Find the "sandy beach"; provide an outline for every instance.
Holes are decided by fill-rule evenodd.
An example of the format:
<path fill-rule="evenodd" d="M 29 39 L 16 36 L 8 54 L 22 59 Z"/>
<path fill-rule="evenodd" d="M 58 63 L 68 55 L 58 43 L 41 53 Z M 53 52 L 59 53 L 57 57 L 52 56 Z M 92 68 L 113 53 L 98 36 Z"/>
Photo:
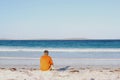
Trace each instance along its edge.
<path fill-rule="evenodd" d="M 77 59 L 69 58 L 68 59 L 64 58 L 53 58 L 55 64 L 54 66 L 54 70 L 50 71 L 44 71 L 44 72 L 39 70 L 39 59 L 35 58 L 35 59 L 24 58 L 26 59 L 21 58 L 15 59 L 11 58 L 7 59 L 5 58 L 1 58 L 0 61 L 0 80 L 120 80 L 120 63 L 119 59 L 79 59 L 81 58 Z"/>
<path fill-rule="evenodd" d="M 61 67 L 55 68 L 55 70 L 49 71 L 43 71 L 45 72 L 38 70 L 40 69 L 32 68 L 23 68 L 25 67 L 21 68 L 0 68 L 0 80 L 120 80 L 120 68 L 117 67 L 115 68 L 98 67 L 82 67 L 76 68 L 68 66 L 65 66 Z"/>

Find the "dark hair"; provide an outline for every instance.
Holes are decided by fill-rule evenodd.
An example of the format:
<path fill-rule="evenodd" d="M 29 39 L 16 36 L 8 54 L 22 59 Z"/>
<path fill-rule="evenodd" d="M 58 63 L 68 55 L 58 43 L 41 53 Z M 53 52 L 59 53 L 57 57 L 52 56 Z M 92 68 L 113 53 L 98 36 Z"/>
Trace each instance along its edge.
<path fill-rule="evenodd" d="M 48 50 L 44 50 L 44 53 L 49 53 L 49 51 Z"/>

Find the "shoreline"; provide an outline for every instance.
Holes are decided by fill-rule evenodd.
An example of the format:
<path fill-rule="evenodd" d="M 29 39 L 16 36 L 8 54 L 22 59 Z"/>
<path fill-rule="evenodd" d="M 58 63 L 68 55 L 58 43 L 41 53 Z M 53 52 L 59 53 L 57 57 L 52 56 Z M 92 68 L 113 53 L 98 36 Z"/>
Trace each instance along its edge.
<path fill-rule="evenodd" d="M 113 68 L 120 67 L 120 60 L 118 59 L 113 60 L 115 59 L 93 59 L 83 58 L 85 59 L 81 58 L 53 58 L 54 63 L 55 65 L 53 66 L 58 67 L 70 66 L 75 68 L 84 67 L 82 68 L 91 67 L 104 67 Z M 39 68 L 39 63 L 40 65 L 39 60 L 39 58 L 35 59 L 37 58 L 33 59 L 35 58 L 30 59 L 32 58 L 29 59 L 28 57 L 28 59 L 24 58 L 19 58 L 21 59 L 17 58 L 13 59 L 13 58 L 8 59 L 4 58 L 2 59 L 0 59 L 0 68 L 20 68 L 18 67 L 23 68 L 21 67 L 25 68 L 23 67 L 30 68 Z"/>
<path fill-rule="evenodd" d="M 76 69 L 84 68 L 88 69 L 86 68 L 90 69 L 88 68 L 98 69 L 102 69 L 106 68 L 113 69 L 117 69 L 118 68 L 119 70 L 120 66 L 120 65 L 98 65 L 100 64 L 96 65 L 85 65 L 81 64 L 77 65 L 72 64 L 74 65 L 60 64 L 62 65 L 54 65 L 54 69 L 57 69 L 68 66 Z M 22 68 L 27 69 L 34 69 L 39 70 L 40 65 L 39 64 L 35 65 L 37 64 L 28 64 L 30 65 L 26 64 L 20 64 L 14 65 L 10 64 L 12 65 L 8 64 L 9 65 L 5 64 L 2 64 L 4 65 L 0 65 L 0 69 L 3 68 L 7 69 L 11 68 L 22 69 Z"/>
<path fill-rule="evenodd" d="M 53 58 L 56 59 L 72 59 L 77 60 L 75 59 L 80 60 L 120 60 L 120 58 Z M 4 59 L 3 60 L 5 59 L 8 60 L 39 60 L 41 58 L 37 58 L 27 57 L 0 57 L 0 60 Z"/>

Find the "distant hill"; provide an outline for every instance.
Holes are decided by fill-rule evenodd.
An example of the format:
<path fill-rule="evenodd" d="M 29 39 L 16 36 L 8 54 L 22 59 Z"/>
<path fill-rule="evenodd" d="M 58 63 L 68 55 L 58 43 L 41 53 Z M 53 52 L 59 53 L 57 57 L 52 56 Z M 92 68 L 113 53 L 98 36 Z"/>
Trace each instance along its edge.
<path fill-rule="evenodd" d="M 88 40 L 88 38 L 65 38 L 67 39 L 63 39 L 66 40 Z"/>

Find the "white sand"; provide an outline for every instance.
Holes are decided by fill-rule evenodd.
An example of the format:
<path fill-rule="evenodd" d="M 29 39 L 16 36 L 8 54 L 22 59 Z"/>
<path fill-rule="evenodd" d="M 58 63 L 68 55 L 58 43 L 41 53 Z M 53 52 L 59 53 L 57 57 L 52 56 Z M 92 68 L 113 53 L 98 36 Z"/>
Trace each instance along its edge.
<path fill-rule="evenodd" d="M 13 69 L 1 68 L 0 71 L 0 80 L 120 80 L 120 68 L 113 68 L 115 69 L 109 68 L 99 68 L 101 69 L 93 68 L 78 68 L 80 69 L 76 68 L 78 69 L 72 68 L 68 68 L 64 69 L 66 68 L 57 69 L 53 71 L 47 71 L 43 72 L 37 69 L 38 70 L 34 69 L 23 69 L 21 68 L 17 69 Z"/>

